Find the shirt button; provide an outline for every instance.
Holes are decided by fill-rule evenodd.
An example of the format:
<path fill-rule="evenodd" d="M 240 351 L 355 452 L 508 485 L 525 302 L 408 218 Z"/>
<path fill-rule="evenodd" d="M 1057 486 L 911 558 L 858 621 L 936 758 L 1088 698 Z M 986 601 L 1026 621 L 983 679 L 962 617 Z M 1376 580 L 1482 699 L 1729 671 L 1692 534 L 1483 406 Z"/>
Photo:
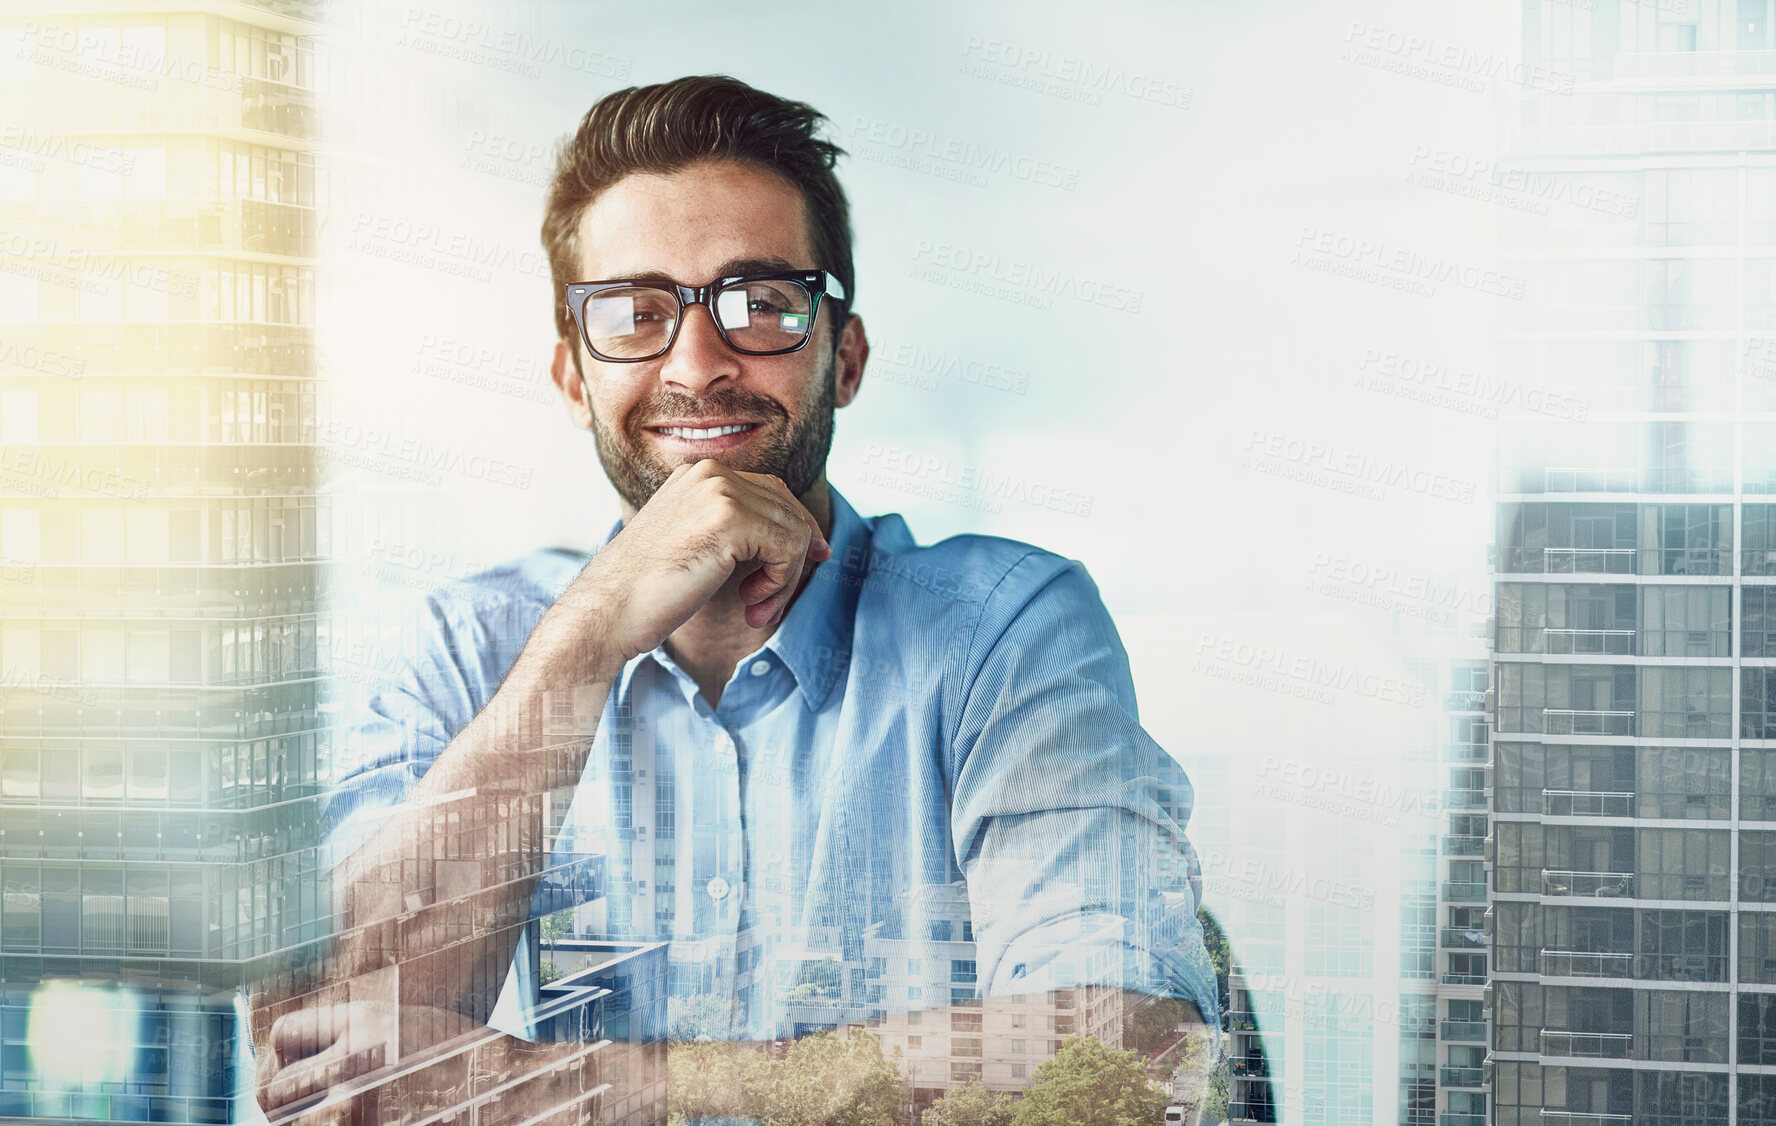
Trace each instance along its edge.
<path fill-rule="evenodd" d="M 729 758 L 735 756 L 735 744 L 731 735 L 724 731 L 717 736 L 715 747 L 715 752 L 719 758 Z"/>
<path fill-rule="evenodd" d="M 761 658 L 753 662 L 749 667 L 750 674 L 755 677 L 763 676 L 770 671 L 771 666 L 769 661 Z"/>
<path fill-rule="evenodd" d="M 718 901 L 723 899 L 729 894 L 730 886 L 724 878 L 717 876 L 707 882 L 706 891 L 711 898 Z"/>

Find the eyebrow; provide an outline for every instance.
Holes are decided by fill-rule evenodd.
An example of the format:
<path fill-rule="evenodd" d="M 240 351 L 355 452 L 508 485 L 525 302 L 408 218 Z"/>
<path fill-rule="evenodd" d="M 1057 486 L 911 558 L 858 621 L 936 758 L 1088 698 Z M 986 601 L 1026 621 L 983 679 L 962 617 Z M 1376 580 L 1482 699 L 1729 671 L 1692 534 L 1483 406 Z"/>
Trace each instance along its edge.
<path fill-rule="evenodd" d="M 798 269 L 795 265 L 786 259 L 774 256 L 732 258 L 720 264 L 714 273 L 715 278 Z M 677 280 L 660 271 L 650 270 L 615 274 L 600 281 L 623 281 L 677 284 Z"/>

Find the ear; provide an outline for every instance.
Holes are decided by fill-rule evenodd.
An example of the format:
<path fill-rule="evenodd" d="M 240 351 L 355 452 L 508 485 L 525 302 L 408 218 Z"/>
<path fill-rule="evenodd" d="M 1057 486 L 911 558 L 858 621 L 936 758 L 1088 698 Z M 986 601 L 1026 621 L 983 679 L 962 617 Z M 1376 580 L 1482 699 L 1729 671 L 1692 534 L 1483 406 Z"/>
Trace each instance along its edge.
<path fill-rule="evenodd" d="M 558 339 L 555 344 L 550 370 L 552 379 L 567 406 L 575 425 L 583 429 L 591 429 L 592 415 L 590 405 L 585 396 L 586 384 L 578 366 L 576 352 L 577 344 L 570 344 L 567 340 Z"/>
<path fill-rule="evenodd" d="M 836 358 L 836 370 L 835 407 L 844 407 L 854 399 L 860 387 L 869 350 L 869 345 L 862 320 L 859 316 L 851 315 L 847 319 L 841 331 Z"/>

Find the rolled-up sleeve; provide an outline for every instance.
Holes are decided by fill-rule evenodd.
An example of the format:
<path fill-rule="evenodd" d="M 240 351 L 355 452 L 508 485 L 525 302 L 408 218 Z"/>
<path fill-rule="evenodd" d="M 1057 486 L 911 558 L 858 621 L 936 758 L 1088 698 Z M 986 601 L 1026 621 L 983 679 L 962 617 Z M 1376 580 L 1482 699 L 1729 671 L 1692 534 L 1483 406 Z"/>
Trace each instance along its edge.
<path fill-rule="evenodd" d="M 322 868 L 331 870 L 369 839 L 394 812 L 458 731 L 469 723 L 478 709 L 474 688 L 459 656 L 460 650 L 450 616 L 438 598 L 431 595 L 407 613 L 387 638 L 347 651 L 353 665 L 368 672 L 368 682 L 342 733 L 332 787 L 322 800 Z"/>
<path fill-rule="evenodd" d="M 1197 914 L 1201 896 L 1200 866 L 1184 832 L 1194 796 L 1181 770 L 1140 726 L 1127 658 L 1107 609 L 1082 564 L 1037 552 L 1016 564 L 987 599 L 966 648 L 952 751 L 952 835 L 968 889 L 983 994 L 1031 993 L 1080 984 L 1105 984 L 1193 1001 L 1211 1026 L 1218 1021 L 1217 988 Z"/>

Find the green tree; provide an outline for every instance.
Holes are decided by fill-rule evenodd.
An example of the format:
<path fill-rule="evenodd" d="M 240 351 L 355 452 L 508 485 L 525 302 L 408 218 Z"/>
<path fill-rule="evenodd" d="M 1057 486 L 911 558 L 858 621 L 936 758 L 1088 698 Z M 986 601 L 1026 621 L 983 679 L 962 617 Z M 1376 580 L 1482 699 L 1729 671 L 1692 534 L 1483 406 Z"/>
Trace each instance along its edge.
<path fill-rule="evenodd" d="M 540 920 L 540 946 L 545 953 L 552 953 L 559 942 L 573 937 L 573 909 L 569 909 L 547 916 Z M 540 961 L 541 983 L 548 984 L 564 976 L 564 970 L 554 959 L 546 956 Z"/>
<path fill-rule="evenodd" d="M 975 1080 L 962 1087 L 952 1088 L 921 1115 L 921 1126 L 1012 1126 L 1015 1110 L 1015 1101 L 1011 1096 L 990 1090 Z"/>
<path fill-rule="evenodd" d="M 1198 915 L 1210 961 L 1216 975 L 1219 1007 L 1225 1013 L 1230 1000 L 1230 975 L 1232 968 L 1232 957 L 1229 941 L 1214 914 L 1205 908 L 1201 908 Z"/>
<path fill-rule="evenodd" d="M 1040 1066 L 1016 1109 L 1012 1126 L 1149 1126 L 1161 1120 L 1167 1101 L 1165 1093 L 1153 1086 L 1136 1052 L 1111 1048 L 1092 1036 L 1073 1036 L 1066 1039 L 1058 1053 Z"/>
<path fill-rule="evenodd" d="M 816 994 L 827 996 L 837 996 L 841 987 L 841 968 L 838 962 L 830 959 L 812 959 L 802 962 L 800 984 L 813 986 Z"/>
<path fill-rule="evenodd" d="M 668 1001 L 668 1039 L 672 1041 L 688 1041 L 722 1039 L 729 1035 L 735 1007 L 733 1001 L 711 994 L 698 993 L 687 997 L 671 997 Z"/>
<path fill-rule="evenodd" d="M 1221 1126 L 1228 1121 L 1229 1109 L 1229 1080 L 1227 1059 L 1225 1055 L 1210 1072 L 1205 1091 L 1204 1101 L 1199 1120 L 1204 1126 Z"/>
<path fill-rule="evenodd" d="M 747 1087 L 746 1101 L 749 1112 L 775 1126 L 893 1126 L 905 1096 L 905 1086 L 897 1066 L 882 1054 L 878 1038 L 854 1029 L 845 1039 L 824 1032 L 799 1040 L 782 1060 L 764 1060 L 748 1068 L 743 1079 Z"/>
<path fill-rule="evenodd" d="M 706 1118 L 739 1117 L 748 1113 L 749 1070 L 758 1066 L 760 1045 L 716 1041 L 712 1042 L 675 1042 L 668 1045 L 668 1107 L 673 1120 Z"/>
<path fill-rule="evenodd" d="M 1195 1004 L 1180 998 L 1151 997 L 1145 999 L 1125 1015 L 1123 1046 L 1149 1057 L 1173 1045 L 1180 1038 L 1180 1030 L 1187 1015 L 1194 1019 Z"/>
<path fill-rule="evenodd" d="M 541 942 L 546 945 L 552 945 L 561 940 L 572 938 L 574 929 L 573 909 L 570 908 L 543 918 L 540 922 Z"/>

